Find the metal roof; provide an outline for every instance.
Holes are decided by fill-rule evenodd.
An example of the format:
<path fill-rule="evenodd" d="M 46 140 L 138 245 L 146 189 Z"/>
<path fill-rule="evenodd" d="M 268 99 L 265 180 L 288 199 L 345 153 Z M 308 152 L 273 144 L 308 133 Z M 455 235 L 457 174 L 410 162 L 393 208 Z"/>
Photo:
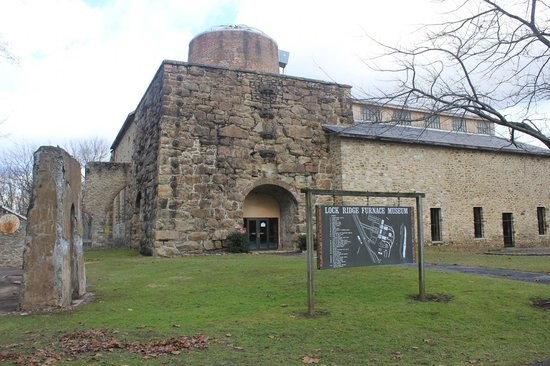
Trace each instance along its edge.
<path fill-rule="evenodd" d="M 518 143 L 513 144 L 509 140 L 495 136 L 480 134 L 475 134 L 409 126 L 398 125 L 385 123 L 377 123 L 367 122 L 365 123 L 359 123 L 349 126 L 325 125 L 322 127 L 326 132 L 340 136 L 372 140 L 395 142 L 424 145 L 461 148 L 477 150 L 505 152 L 544 156 L 550 156 L 550 150 L 526 144 Z"/>

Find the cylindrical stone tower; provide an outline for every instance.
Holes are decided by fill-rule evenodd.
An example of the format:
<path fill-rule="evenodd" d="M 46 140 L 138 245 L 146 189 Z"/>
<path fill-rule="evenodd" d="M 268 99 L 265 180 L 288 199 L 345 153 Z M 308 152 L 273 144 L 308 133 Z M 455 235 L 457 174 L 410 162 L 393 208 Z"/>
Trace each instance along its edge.
<path fill-rule="evenodd" d="M 225 67 L 228 68 L 255 71 L 265 73 L 279 73 L 278 47 L 276 42 L 261 31 L 242 25 L 230 25 L 217 27 L 202 33 L 193 38 L 189 45 L 188 63 L 193 63 Z"/>

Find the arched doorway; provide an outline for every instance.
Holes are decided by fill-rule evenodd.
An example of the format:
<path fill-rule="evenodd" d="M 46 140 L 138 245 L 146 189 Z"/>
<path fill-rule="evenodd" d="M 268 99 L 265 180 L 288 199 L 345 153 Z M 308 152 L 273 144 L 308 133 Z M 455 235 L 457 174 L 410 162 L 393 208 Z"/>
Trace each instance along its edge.
<path fill-rule="evenodd" d="M 256 187 L 249 192 L 245 199 L 243 207 L 243 224 L 247 231 L 251 250 L 263 250 L 292 249 L 294 245 L 292 241 L 294 235 L 297 229 L 297 202 L 293 195 L 287 190 L 279 186 L 272 184 L 265 184 Z"/>
<path fill-rule="evenodd" d="M 72 204 L 70 210 L 70 224 L 69 231 L 70 229 L 69 246 L 69 261 L 71 284 L 71 299 L 73 300 L 79 298 L 80 291 L 79 284 L 79 272 L 78 263 L 79 265 L 78 257 L 76 249 L 77 221 L 74 204 Z"/>
<path fill-rule="evenodd" d="M 142 197 L 141 192 L 138 192 L 134 203 L 133 212 L 131 222 L 131 241 L 133 249 L 140 249 L 140 254 L 143 249 L 141 243 L 141 235 L 142 213 Z"/>

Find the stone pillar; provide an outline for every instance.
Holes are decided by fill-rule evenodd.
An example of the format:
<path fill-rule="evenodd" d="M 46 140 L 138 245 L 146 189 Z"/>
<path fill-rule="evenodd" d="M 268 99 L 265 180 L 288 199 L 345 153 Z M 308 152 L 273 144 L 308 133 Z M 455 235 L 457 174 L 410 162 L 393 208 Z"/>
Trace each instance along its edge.
<path fill-rule="evenodd" d="M 27 232 L 23 262 L 24 275 L 21 306 L 23 311 L 38 311 L 70 307 L 73 300 L 80 298 L 85 294 L 86 281 L 82 246 L 81 183 L 81 171 L 80 164 L 62 149 L 49 146 L 42 146 L 34 153 L 33 188 L 28 216 Z"/>

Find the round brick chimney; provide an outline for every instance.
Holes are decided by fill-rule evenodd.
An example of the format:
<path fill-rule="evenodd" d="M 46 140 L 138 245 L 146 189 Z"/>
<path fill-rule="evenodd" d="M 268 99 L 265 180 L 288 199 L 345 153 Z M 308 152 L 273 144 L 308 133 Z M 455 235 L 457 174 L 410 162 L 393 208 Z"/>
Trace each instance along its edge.
<path fill-rule="evenodd" d="M 202 33 L 193 38 L 189 45 L 188 62 L 222 67 L 267 73 L 279 73 L 278 47 L 276 42 L 261 31 L 242 25 L 230 25 L 217 27 Z"/>

